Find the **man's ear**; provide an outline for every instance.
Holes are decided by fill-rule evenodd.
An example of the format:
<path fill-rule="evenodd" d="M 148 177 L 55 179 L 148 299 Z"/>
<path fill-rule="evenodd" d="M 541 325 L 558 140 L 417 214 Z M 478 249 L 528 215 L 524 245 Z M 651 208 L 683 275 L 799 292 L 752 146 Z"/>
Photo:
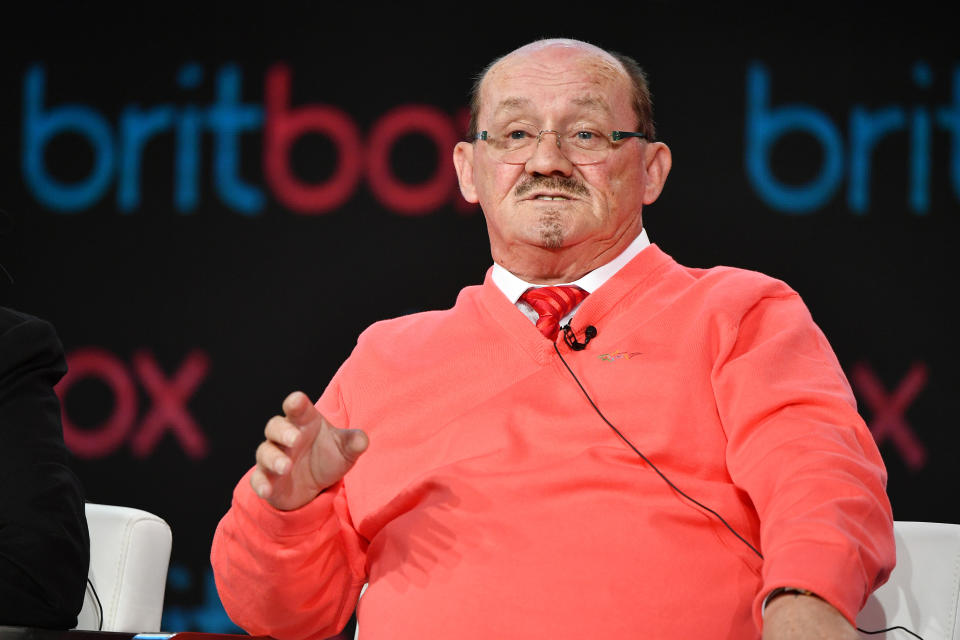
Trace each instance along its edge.
<path fill-rule="evenodd" d="M 644 189 L 643 202 L 646 205 L 652 204 L 659 196 L 662 191 L 672 165 L 672 155 L 669 148 L 662 142 L 648 143 L 644 151 L 646 167 L 646 180 Z"/>
<path fill-rule="evenodd" d="M 453 158 L 461 193 L 466 201 L 474 204 L 478 203 L 478 198 L 474 181 L 473 168 L 474 153 L 475 149 L 474 145 L 470 143 L 461 141 L 457 143 L 454 149 Z"/>

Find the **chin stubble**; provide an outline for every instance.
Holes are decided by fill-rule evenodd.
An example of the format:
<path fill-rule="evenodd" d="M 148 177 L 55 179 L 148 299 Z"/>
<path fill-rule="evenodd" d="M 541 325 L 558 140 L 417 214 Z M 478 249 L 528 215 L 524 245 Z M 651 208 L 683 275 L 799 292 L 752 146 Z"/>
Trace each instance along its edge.
<path fill-rule="evenodd" d="M 589 196 L 589 190 L 582 182 L 574 178 L 563 176 L 534 176 L 515 187 L 514 197 L 521 198 L 535 190 L 543 189 L 563 193 L 574 196 Z M 560 210 L 547 210 L 542 213 L 537 225 L 542 247 L 549 249 L 557 249 L 563 246 L 565 234 Z"/>
<path fill-rule="evenodd" d="M 538 229 L 543 247 L 549 249 L 557 249 L 563 247 L 564 235 L 564 229 L 561 221 L 561 217 L 559 211 L 547 211 L 542 214 L 538 224 Z"/>

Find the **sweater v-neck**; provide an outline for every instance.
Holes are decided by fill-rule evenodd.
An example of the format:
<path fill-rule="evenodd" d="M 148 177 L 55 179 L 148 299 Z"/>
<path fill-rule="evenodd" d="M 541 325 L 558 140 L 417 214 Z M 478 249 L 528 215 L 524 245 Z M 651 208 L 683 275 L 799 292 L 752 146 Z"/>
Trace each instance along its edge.
<path fill-rule="evenodd" d="M 672 258 L 665 253 L 655 244 L 651 244 L 585 299 L 571 321 L 571 327 L 582 340 L 583 330 L 590 325 L 596 325 L 632 291 L 640 287 L 649 286 L 649 279 L 663 269 L 675 264 Z M 546 364 L 554 360 L 554 343 L 542 335 L 536 327 L 500 290 L 492 280 L 492 267 L 487 273 L 478 295 L 479 309 L 489 317 L 485 322 L 496 327 L 514 341 L 538 363 Z M 555 342 L 562 353 L 571 351 L 565 343 L 560 333 Z"/>

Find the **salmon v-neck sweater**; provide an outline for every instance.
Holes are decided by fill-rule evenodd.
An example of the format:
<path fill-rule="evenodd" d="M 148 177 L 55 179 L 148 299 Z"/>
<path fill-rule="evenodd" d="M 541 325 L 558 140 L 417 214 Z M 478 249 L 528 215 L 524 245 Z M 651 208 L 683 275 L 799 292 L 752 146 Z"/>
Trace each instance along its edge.
<path fill-rule="evenodd" d="M 681 490 L 718 513 L 765 556 L 762 560 L 709 513 L 676 493 L 602 421 L 548 342 L 490 281 L 463 290 L 452 309 L 406 316 L 370 326 L 316 405 L 336 426 L 365 429 L 371 446 L 342 481 L 299 510 L 281 513 L 257 498 L 244 477 L 215 536 L 211 557 L 223 604 L 234 621 L 251 633 L 287 638 L 326 638 L 346 624 L 364 582 L 370 585 L 359 605 L 359 630 L 363 639 L 439 638 L 759 638 L 760 604 L 770 589 L 787 585 L 816 591 L 852 621 L 871 590 L 886 578 L 895 558 L 884 466 L 831 349 L 797 294 L 777 279 L 729 267 L 704 270 L 681 267 L 654 245 L 642 252 L 582 303 L 571 324 L 579 336 L 589 324 L 599 332 L 583 351 L 571 351 L 559 337 L 557 347 L 601 412 Z"/>

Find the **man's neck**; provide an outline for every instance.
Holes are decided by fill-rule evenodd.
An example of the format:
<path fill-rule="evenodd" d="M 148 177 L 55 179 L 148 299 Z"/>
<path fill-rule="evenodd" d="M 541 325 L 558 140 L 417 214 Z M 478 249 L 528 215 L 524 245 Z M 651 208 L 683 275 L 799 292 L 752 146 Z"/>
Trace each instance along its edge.
<path fill-rule="evenodd" d="M 633 233 L 619 237 L 616 241 L 606 246 L 583 246 L 555 249 L 536 247 L 525 247 L 512 253 L 494 256 L 495 262 L 518 278 L 533 285 L 553 285 L 570 283 L 613 261 L 638 239 L 641 235 L 645 235 L 645 231 L 641 226 Z"/>
<path fill-rule="evenodd" d="M 549 284 L 574 284 L 588 292 L 592 293 L 650 244 L 646 231 L 642 230 L 640 234 L 618 255 L 603 265 L 578 278 L 557 282 Z M 494 283 L 512 303 L 516 303 L 522 293 L 533 285 L 545 284 L 527 280 L 509 271 L 503 265 L 495 264 L 493 269 L 492 278 Z"/>

